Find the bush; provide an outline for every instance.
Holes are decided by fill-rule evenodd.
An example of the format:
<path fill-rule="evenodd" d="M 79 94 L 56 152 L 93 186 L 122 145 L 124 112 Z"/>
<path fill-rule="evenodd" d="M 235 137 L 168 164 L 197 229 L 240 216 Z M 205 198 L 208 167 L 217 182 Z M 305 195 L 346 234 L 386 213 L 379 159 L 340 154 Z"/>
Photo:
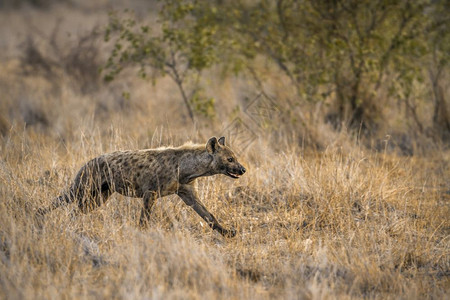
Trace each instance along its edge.
<path fill-rule="evenodd" d="M 450 37 L 444 23 L 448 18 L 448 4 L 444 1 L 359 1 L 347 0 L 331 2 L 327 1 L 303 1 L 281 0 L 273 2 L 267 1 L 219 1 L 212 3 L 208 1 L 172 0 L 163 3 L 160 12 L 161 30 L 151 31 L 149 26 L 141 25 L 133 16 L 122 19 L 113 14 L 107 30 L 107 38 L 114 38 L 115 47 L 105 68 L 109 71 L 105 77 L 110 80 L 128 65 L 140 65 L 140 76 L 146 76 L 148 68 L 155 77 L 168 74 L 177 83 L 189 113 L 193 119 L 192 94 L 186 93 L 187 79 L 192 74 L 200 78 L 203 70 L 219 65 L 223 70 L 251 75 L 263 90 L 265 71 L 257 66 L 258 58 L 262 57 L 276 65 L 289 81 L 285 85 L 296 89 L 294 104 L 325 104 L 326 112 L 306 119 L 301 113 L 294 116 L 304 124 L 314 124 L 320 116 L 339 130 L 345 128 L 370 136 L 376 135 L 389 118 L 388 111 L 399 105 L 411 107 L 418 106 L 434 107 L 435 112 L 433 117 L 422 115 L 415 110 L 416 117 L 414 121 L 406 120 L 409 125 L 425 134 L 424 123 L 432 124 L 440 132 L 446 132 L 450 123 L 448 114 L 441 113 L 447 105 L 436 92 L 436 88 L 427 81 L 428 74 L 422 70 L 430 67 L 442 71 L 434 72 L 433 82 L 440 82 L 448 68 L 448 51 L 445 41 Z"/>
<path fill-rule="evenodd" d="M 29 36 L 25 44 L 25 49 L 22 61 L 24 73 L 28 75 L 39 73 L 51 80 L 58 78 L 63 74 L 69 76 L 74 84 L 73 88 L 78 89 L 83 93 L 88 93 L 97 90 L 101 83 L 100 76 L 101 57 L 100 36 L 96 28 L 78 37 L 75 43 L 66 43 L 62 45 L 57 41 L 59 23 L 57 23 L 53 31 L 49 37 L 41 36 L 44 42 L 42 47 L 37 47 L 36 38 Z"/>

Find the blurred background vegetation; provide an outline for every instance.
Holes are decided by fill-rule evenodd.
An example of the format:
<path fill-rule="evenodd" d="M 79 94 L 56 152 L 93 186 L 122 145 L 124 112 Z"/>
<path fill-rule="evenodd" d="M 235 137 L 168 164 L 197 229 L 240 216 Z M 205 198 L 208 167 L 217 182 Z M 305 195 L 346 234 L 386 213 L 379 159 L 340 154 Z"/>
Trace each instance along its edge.
<path fill-rule="evenodd" d="M 271 136 L 276 142 L 279 137 L 319 150 L 343 136 L 360 140 L 369 148 L 384 149 L 386 137 L 392 141 L 391 146 L 405 155 L 448 146 L 450 141 L 449 66 L 450 44 L 450 5 L 448 1 L 352 1 L 297 1 L 289 0 L 267 1 L 196 1 L 180 0 L 158 1 L 100 1 L 93 5 L 83 1 L 22 0 L 18 1 L 2 1 L 0 6 L 4 15 L 18 14 L 27 15 L 34 11 L 53 16 L 53 25 L 42 26 L 39 20 L 25 30 L 18 47 L 4 55 L 4 62 L 15 56 L 21 61 L 15 69 L 22 76 L 38 76 L 49 86 L 46 92 L 47 101 L 59 104 L 68 100 L 61 96 L 63 85 L 82 98 L 90 97 L 95 104 L 95 120 L 101 110 L 108 115 L 130 113 L 138 109 L 156 122 L 152 125 L 172 123 L 174 128 L 195 128 L 198 132 L 220 131 L 236 117 L 242 117 L 250 100 L 261 93 L 276 103 L 277 112 Z M 25 100 L 18 106 L 16 97 L 24 98 L 23 88 L 20 93 L 12 95 L 3 107 L 0 117 L 3 135 L 7 132 L 10 125 L 22 121 L 28 126 L 35 124 L 45 128 L 53 128 L 58 117 Z M 171 93 L 157 96 L 155 90 L 169 89 Z M 75 14 L 83 24 L 72 26 Z M 133 78 L 135 74 L 145 80 L 139 83 Z M 136 91 L 147 84 L 142 95 Z M 61 14 L 65 9 L 72 10 L 72 14 Z"/>

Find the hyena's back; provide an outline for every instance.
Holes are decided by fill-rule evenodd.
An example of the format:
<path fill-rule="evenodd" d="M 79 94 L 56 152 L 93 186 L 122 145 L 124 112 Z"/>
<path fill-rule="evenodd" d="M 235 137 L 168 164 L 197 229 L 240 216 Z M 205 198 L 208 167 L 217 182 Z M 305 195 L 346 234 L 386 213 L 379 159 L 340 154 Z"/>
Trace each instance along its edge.
<path fill-rule="evenodd" d="M 86 212 L 102 204 L 114 191 L 126 196 L 137 197 L 143 197 L 144 191 L 152 191 L 159 192 L 164 191 L 164 194 L 172 192 L 176 185 L 177 167 L 178 163 L 177 159 L 178 155 L 169 150 L 162 151 L 158 150 L 140 150 L 136 151 L 119 151 L 99 156 L 86 163 L 78 172 L 67 194 L 64 202 L 68 202 L 77 201 L 78 205 L 82 211 Z"/>

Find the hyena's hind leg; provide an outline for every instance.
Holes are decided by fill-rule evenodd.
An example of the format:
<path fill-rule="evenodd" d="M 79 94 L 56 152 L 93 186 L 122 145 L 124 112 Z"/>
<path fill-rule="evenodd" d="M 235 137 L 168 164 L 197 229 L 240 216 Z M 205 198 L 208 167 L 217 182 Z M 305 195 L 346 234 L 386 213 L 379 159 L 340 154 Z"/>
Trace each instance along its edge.
<path fill-rule="evenodd" d="M 144 193 L 143 200 L 143 207 L 141 212 L 140 221 L 139 223 L 141 227 L 146 227 L 148 223 L 150 220 L 150 216 L 152 208 L 157 198 L 157 193 L 153 191 L 148 191 Z"/>
<path fill-rule="evenodd" d="M 113 186 L 113 179 L 107 168 L 103 157 L 99 157 L 90 161 L 84 166 L 80 170 L 77 175 L 72 186 L 76 199 L 79 210 L 84 213 L 87 213 L 100 206 L 107 201 L 112 192 Z"/>
<path fill-rule="evenodd" d="M 77 195 L 77 202 L 79 210 L 84 213 L 87 213 L 97 208 L 106 202 L 113 192 L 109 184 L 106 181 L 101 184 L 97 185 L 94 184 L 87 187 L 84 187 L 84 191 Z"/>

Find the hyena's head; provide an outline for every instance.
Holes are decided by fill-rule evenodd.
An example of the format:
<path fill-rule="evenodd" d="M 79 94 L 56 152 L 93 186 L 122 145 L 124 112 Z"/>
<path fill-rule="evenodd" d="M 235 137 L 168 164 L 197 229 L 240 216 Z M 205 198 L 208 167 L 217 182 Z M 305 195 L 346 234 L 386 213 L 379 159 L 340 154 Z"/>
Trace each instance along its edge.
<path fill-rule="evenodd" d="M 225 146 L 225 136 L 218 139 L 215 137 L 211 137 L 208 141 L 206 145 L 207 152 L 213 157 L 213 162 L 211 163 L 212 171 L 217 174 L 223 174 L 233 178 L 238 178 L 246 172 L 246 170 L 238 161 L 232 150 L 229 147 Z"/>

